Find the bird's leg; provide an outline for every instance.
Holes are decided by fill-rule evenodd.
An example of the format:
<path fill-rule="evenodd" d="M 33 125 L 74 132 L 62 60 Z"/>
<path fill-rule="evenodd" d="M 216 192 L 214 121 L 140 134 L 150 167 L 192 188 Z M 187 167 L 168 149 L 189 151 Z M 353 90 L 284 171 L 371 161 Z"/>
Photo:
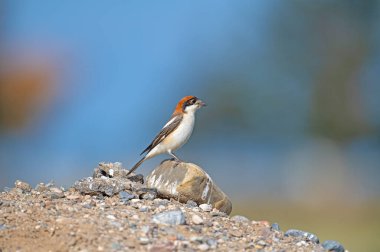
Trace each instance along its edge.
<path fill-rule="evenodd" d="M 182 162 L 182 160 L 180 159 L 173 153 L 172 152 L 170 149 L 168 152 L 173 158 L 174 156 L 175 161 L 179 163 L 180 162 Z"/>

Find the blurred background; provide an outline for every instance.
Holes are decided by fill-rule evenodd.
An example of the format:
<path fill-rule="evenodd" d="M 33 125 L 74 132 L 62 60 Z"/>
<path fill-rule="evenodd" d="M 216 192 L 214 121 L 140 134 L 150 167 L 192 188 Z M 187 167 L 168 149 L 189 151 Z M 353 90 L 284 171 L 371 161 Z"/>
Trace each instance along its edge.
<path fill-rule="evenodd" d="M 163 2 L 101 1 L 1 0 L 0 6 L 0 188 L 11 187 L 17 178 L 33 184 L 52 181 L 67 188 L 77 179 L 90 175 L 100 161 L 112 162 L 120 161 L 126 169 L 139 160 L 139 155 L 166 122 L 179 99 L 186 95 L 196 95 L 209 105 L 198 113 L 195 131 L 189 143 L 176 153 L 184 160 L 197 163 L 210 173 L 214 180 L 233 200 L 234 214 L 245 215 L 255 220 L 266 220 L 279 223 L 282 229 L 296 228 L 316 233 L 321 240 L 332 239 L 340 241 L 349 251 L 380 251 L 380 209 L 380 1 L 297 1 L 167 1 Z M 167 157 L 163 155 L 147 162 L 138 170 L 145 175 Z"/>

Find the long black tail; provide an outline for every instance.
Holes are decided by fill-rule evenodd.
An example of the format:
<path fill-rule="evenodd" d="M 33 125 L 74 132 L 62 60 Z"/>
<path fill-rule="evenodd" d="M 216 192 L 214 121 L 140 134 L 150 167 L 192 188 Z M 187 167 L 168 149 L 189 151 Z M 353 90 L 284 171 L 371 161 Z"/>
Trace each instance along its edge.
<path fill-rule="evenodd" d="M 146 157 L 144 157 L 139 161 L 131 168 L 127 174 L 127 176 L 133 172 L 145 161 Z"/>

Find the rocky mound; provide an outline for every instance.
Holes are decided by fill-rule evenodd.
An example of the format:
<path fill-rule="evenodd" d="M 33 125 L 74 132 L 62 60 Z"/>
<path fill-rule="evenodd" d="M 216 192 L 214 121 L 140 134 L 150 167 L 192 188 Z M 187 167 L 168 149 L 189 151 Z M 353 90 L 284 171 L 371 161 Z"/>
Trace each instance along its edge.
<path fill-rule="evenodd" d="M 163 183 L 156 182 L 158 188 L 145 184 L 142 175 L 137 175 L 127 178 L 126 172 L 119 163 L 102 164 L 95 169 L 93 176 L 77 181 L 68 191 L 53 184 L 39 184 L 33 189 L 26 182 L 16 181 L 15 187 L 0 194 L 0 251 L 200 251 L 214 250 L 223 251 L 337 251 L 341 252 L 345 249 L 336 241 L 326 241 L 321 245 L 315 235 L 297 230 L 282 232 L 276 224 L 271 225 L 265 221 L 254 221 L 241 216 L 228 217 L 230 201 L 211 180 L 196 167 L 194 178 L 189 177 L 192 169 L 186 164 L 173 164 L 173 168 L 178 175 L 170 178 L 161 179 Z M 181 185 L 190 185 L 192 180 L 205 185 L 198 191 L 203 198 L 188 193 L 183 196 L 174 192 L 182 192 Z M 168 199 L 163 186 L 165 184 L 172 189 L 170 194 L 176 198 Z M 155 174 L 157 181 L 160 166 L 150 174 L 150 179 Z M 187 197 L 196 199 L 182 203 Z M 209 194 L 213 189 L 218 198 Z M 209 189 L 205 195 L 204 191 L 208 182 Z M 167 166 L 172 163 L 166 162 L 162 164 L 170 170 Z M 175 186 L 168 181 L 178 181 Z"/>

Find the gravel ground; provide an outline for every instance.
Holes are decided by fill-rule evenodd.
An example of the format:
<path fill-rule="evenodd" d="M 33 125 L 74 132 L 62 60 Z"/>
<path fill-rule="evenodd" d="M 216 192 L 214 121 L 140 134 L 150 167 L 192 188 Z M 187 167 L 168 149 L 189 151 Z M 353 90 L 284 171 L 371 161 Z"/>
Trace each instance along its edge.
<path fill-rule="evenodd" d="M 138 194 L 133 189 L 117 192 L 110 196 L 99 194 L 82 194 L 73 188 L 66 190 L 57 187 L 53 184 L 39 184 L 34 190 L 25 182 L 16 181 L 15 187 L 0 194 L 0 251 L 206 251 L 210 250 L 229 251 L 326 251 L 319 242 L 317 237 L 307 233 L 296 233 L 301 231 L 294 230 L 287 231 L 289 235 L 282 232 L 276 224 L 272 225 L 266 221 L 253 221 L 241 216 L 230 217 L 208 205 L 203 204 L 199 206 L 194 202 L 183 204 L 173 200 L 155 198 L 154 194 L 146 198 L 146 194 Z M 329 243 L 330 248 L 335 244 Z"/>

